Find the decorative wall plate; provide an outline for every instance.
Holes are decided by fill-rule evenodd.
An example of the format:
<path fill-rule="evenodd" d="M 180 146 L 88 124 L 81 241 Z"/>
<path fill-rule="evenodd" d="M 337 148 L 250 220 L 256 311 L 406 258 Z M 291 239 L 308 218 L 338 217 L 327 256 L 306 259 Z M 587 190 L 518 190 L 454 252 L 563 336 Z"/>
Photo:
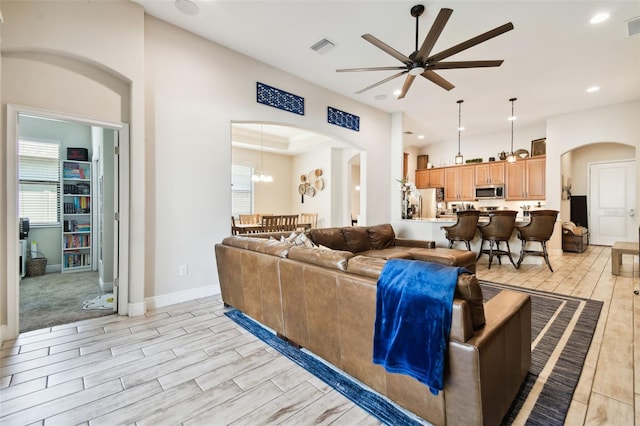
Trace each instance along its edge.
<path fill-rule="evenodd" d="M 314 185 L 317 190 L 323 190 L 324 186 L 324 181 L 322 178 L 318 178 L 315 182 Z"/>
<path fill-rule="evenodd" d="M 309 172 L 307 176 L 307 180 L 312 184 L 314 183 L 316 179 L 316 175 L 314 170 L 313 170 Z"/>
<path fill-rule="evenodd" d="M 315 192 L 316 192 L 314 187 L 312 186 L 308 186 L 306 189 L 306 195 L 313 197 L 315 196 Z"/>
<path fill-rule="evenodd" d="M 515 155 L 523 159 L 529 157 L 529 152 L 525 149 L 519 149 L 515 151 Z"/>
<path fill-rule="evenodd" d="M 322 176 L 322 172 L 323 173 L 321 169 L 315 169 L 315 174 L 317 177 Z"/>
<path fill-rule="evenodd" d="M 300 176 L 300 181 L 304 183 L 305 181 L 306 183 L 307 178 L 308 177 L 304 174 Z"/>
<path fill-rule="evenodd" d="M 304 195 L 306 192 L 306 187 L 308 187 L 304 184 L 300 184 L 298 187 L 298 191 L 300 195 Z"/>

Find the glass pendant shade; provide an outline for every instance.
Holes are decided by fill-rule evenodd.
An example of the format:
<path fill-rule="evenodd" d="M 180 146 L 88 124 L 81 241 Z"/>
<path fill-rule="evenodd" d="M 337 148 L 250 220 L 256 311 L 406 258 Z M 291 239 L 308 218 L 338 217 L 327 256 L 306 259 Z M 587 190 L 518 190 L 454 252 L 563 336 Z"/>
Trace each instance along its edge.
<path fill-rule="evenodd" d="M 518 99 L 516 98 L 512 98 L 508 100 L 511 102 L 511 116 L 509 119 L 511 122 L 511 147 L 510 152 L 507 157 L 507 162 L 510 163 L 515 163 L 517 159 L 516 155 L 513 148 L 514 123 L 515 119 L 516 119 L 514 113 L 514 102 Z"/>
<path fill-rule="evenodd" d="M 455 157 L 455 163 L 456 165 L 463 164 L 463 156 L 460 151 L 460 142 L 462 126 L 461 125 L 461 104 L 465 101 L 461 100 L 458 100 L 457 102 L 459 106 L 459 113 L 458 134 L 458 152 L 456 156 Z"/>
<path fill-rule="evenodd" d="M 251 178 L 252 182 L 261 182 L 268 183 L 273 182 L 273 178 L 271 174 L 264 170 L 264 153 L 263 132 L 263 128 L 261 124 L 261 167 L 259 170 L 255 170 Z"/>

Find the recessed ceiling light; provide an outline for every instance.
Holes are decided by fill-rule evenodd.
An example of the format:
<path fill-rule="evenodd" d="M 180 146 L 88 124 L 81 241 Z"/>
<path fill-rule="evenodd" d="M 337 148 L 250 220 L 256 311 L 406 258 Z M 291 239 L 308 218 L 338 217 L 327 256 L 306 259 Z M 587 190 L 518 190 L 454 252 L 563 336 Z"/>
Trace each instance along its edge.
<path fill-rule="evenodd" d="M 517 120 L 517 117 L 515 116 L 511 116 L 507 119 L 510 121 L 514 121 Z"/>
<path fill-rule="evenodd" d="M 374 96 L 374 99 L 379 101 L 384 100 L 388 99 L 387 98 L 387 95 L 381 94 Z"/>
<path fill-rule="evenodd" d="M 462 126 L 458 128 L 458 130 L 463 131 L 466 129 L 464 128 L 466 127 Z"/>
<path fill-rule="evenodd" d="M 593 86 L 589 87 L 586 91 L 589 93 L 593 93 L 596 92 L 600 90 L 599 86 Z"/>
<path fill-rule="evenodd" d="M 606 21 L 610 16 L 610 14 L 605 12 L 601 12 L 593 16 L 590 21 L 591 24 L 597 24 Z"/>
<path fill-rule="evenodd" d="M 424 135 L 420 134 L 419 136 L 418 134 L 418 139 L 423 139 L 426 137 Z"/>
<path fill-rule="evenodd" d="M 401 89 L 398 89 L 394 91 L 393 94 L 395 96 L 397 96 L 401 94 L 402 93 Z"/>
<path fill-rule="evenodd" d="M 191 1 L 187 0 L 176 0 L 175 3 L 176 8 L 182 12 L 183 13 L 189 15 L 194 15 L 198 13 L 199 12 L 199 8 L 196 4 Z"/>

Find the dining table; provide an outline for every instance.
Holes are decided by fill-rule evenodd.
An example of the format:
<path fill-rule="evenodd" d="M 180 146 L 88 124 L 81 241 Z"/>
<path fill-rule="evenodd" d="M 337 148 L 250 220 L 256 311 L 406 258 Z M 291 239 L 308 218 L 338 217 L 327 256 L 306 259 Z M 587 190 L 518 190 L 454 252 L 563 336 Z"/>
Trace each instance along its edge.
<path fill-rule="evenodd" d="M 248 223 L 244 224 L 235 224 L 234 229 L 236 234 L 240 235 L 241 234 L 247 234 L 264 232 L 265 229 L 262 223 Z M 311 223 L 297 223 L 296 226 L 296 230 L 307 230 L 311 228 Z"/>

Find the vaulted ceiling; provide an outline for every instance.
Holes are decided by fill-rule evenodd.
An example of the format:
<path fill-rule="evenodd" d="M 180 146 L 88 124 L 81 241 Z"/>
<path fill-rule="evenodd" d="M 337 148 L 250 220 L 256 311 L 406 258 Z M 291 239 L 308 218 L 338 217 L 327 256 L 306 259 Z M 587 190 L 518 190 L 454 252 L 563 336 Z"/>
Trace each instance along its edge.
<path fill-rule="evenodd" d="M 388 112 L 404 111 L 408 129 L 414 134 L 405 137 L 405 144 L 418 146 L 457 139 L 458 100 L 463 98 L 462 119 L 466 136 L 489 134 L 508 128 L 511 109 L 509 98 L 518 97 L 515 107 L 519 126 L 537 124 L 552 116 L 640 98 L 640 34 L 627 36 L 627 21 L 640 16 L 640 2 L 636 0 L 616 1 L 539 1 L 369 1 L 233 1 L 189 0 L 198 7 L 198 14 L 189 15 L 180 11 L 173 1 L 135 0 L 151 15 L 323 87 Z M 415 49 L 416 37 L 415 19 L 409 13 L 414 4 L 422 4 L 427 8 L 419 20 L 419 44 L 424 39 L 441 7 L 454 10 L 432 51 L 436 53 L 508 22 L 513 22 L 513 30 L 450 57 L 451 61 L 503 59 L 505 63 L 496 68 L 438 70 L 439 74 L 456 86 L 449 92 L 418 75 L 405 99 L 397 100 L 393 92 L 403 86 L 404 75 L 360 94 L 354 92 L 396 73 L 392 70 L 337 74 L 336 69 L 381 66 L 400 66 L 400 62 L 360 37 L 368 32 L 408 57 Z M 336 46 L 322 55 L 310 47 L 323 39 L 331 41 Z M 590 24 L 590 19 L 599 12 L 607 12 L 610 18 L 600 24 Z M 589 93 L 586 89 L 597 85 L 600 91 Z"/>

